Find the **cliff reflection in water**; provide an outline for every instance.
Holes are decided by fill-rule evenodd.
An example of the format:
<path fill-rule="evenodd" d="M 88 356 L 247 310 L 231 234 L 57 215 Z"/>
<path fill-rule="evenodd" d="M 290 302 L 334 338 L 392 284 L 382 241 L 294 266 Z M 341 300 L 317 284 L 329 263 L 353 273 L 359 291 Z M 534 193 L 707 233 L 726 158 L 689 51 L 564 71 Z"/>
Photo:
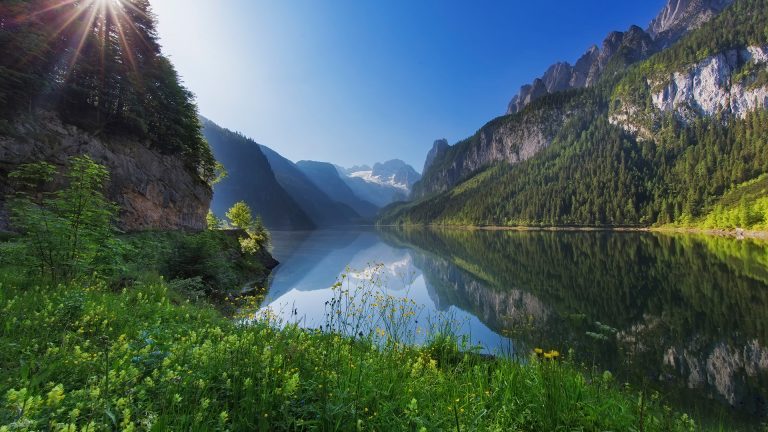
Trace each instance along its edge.
<path fill-rule="evenodd" d="M 768 319 L 768 248 L 763 244 L 719 238 L 636 233 L 580 232 L 510 232 L 419 229 L 407 230 L 384 229 L 377 231 L 312 233 L 292 254 L 280 250 L 281 236 L 276 235 L 276 255 L 283 263 L 275 275 L 267 302 L 275 308 L 288 303 L 299 304 L 303 316 L 316 314 L 328 289 L 347 266 L 358 269 L 373 262 L 385 264 L 393 288 L 423 304 L 426 312 L 451 311 L 468 323 L 463 330 L 471 333 L 473 342 L 483 342 L 491 351 L 505 345 L 523 357 L 536 346 L 565 352 L 572 348 L 578 359 L 601 370 L 606 369 L 633 384 L 660 388 L 673 399 L 703 401 L 703 406 L 729 406 L 749 417 L 765 420 L 768 391 Z M 701 410 L 702 403 L 691 404 Z"/>

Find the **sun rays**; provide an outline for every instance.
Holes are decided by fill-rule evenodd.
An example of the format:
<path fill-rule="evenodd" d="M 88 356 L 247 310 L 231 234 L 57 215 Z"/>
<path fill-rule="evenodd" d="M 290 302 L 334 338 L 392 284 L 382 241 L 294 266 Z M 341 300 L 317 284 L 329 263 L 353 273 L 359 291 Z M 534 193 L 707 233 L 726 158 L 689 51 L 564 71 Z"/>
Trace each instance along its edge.
<path fill-rule="evenodd" d="M 140 48 L 137 44 L 149 45 L 136 26 L 133 17 L 138 16 L 146 17 L 146 12 L 134 5 L 133 0 L 42 0 L 36 9 L 27 16 L 19 17 L 19 21 L 35 18 L 45 18 L 51 29 L 48 42 L 52 44 L 66 34 L 70 42 L 67 57 L 65 74 L 69 74 L 77 65 L 87 45 L 96 41 L 99 58 L 103 61 L 109 44 L 118 44 L 119 54 L 135 73 L 138 70 L 134 51 Z"/>

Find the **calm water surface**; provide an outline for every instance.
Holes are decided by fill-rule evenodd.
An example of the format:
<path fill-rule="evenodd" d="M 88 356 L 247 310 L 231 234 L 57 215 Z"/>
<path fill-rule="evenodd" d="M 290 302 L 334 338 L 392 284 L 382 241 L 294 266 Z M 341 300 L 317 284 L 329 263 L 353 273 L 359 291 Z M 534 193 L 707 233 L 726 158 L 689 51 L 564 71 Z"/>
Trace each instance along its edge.
<path fill-rule="evenodd" d="M 598 371 L 609 370 L 633 387 L 659 391 L 680 409 L 702 418 L 747 430 L 755 429 L 768 418 L 768 246 L 760 243 L 719 238 L 638 233 L 583 232 L 500 232 L 420 229 L 408 230 L 355 228 L 351 229 L 273 233 L 274 255 L 282 263 L 274 272 L 264 305 L 285 320 L 316 329 L 325 322 L 326 302 L 333 297 L 332 287 L 343 273 L 351 284 L 365 285 L 371 267 L 380 263 L 380 292 L 413 299 L 420 309 L 419 319 L 423 324 L 446 314 L 458 322 L 458 331 L 487 352 L 526 358 L 534 347 L 573 352 L 577 359 Z"/>

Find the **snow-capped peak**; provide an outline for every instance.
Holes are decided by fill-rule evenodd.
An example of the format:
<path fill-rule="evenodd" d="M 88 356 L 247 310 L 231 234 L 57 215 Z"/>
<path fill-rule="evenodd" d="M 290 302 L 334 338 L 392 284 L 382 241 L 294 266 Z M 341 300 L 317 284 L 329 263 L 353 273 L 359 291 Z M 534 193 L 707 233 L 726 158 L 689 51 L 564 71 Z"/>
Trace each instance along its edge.
<path fill-rule="evenodd" d="M 355 178 L 359 178 L 367 182 L 396 188 L 408 193 L 410 189 L 407 183 L 397 182 L 395 173 L 387 177 L 375 175 L 372 169 L 367 171 L 358 171 L 349 173 L 349 177 Z"/>

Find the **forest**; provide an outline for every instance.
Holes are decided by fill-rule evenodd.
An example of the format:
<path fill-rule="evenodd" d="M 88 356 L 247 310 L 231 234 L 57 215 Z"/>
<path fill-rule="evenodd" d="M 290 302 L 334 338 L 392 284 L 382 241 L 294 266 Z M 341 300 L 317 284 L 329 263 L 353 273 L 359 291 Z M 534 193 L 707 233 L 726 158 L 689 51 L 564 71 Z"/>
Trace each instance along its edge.
<path fill-rule="evenodd" d="M 379 222 L 383 224 L 426 224 L 515 226 L 520 225 L 619 226 L 691 225 L 724 228 L 762 228 L 768 225 L 768 214 L 760 195 L 751 194 L 737 200 L 723 198 L 768 172 L 768 112 L 760 109 L 740 119 L 725 112 L 711 117 L 703 116 L 684 121 L 673 114 L 656 112 L 650 101 L 650 82 L 669 75 L 722 50 L 768 45 L 768 3 L 763 0 L 739 1 L 715 19 L 673 46 L 638 64 L 622 67 L 614 64 L 613 71 L 592 88 L 548 96 L 527 107 L 523 112 L 494 120 L 467 141 L 458 144 L 434 165 L 435 169 L 450 163 L 456 152 L 496 123 L 518 121 L 521 116 L 540 115 L 565 107 L 574 112 L 563 124 L 551 125 L 558 129 L 550 146 L 529 160 L 515 165 L 503 164 L 489 167 L 467 178 L 452 190 L 410 203 L 394 205 L 385 211 Z M 609 116 L 628 102 L 642 111 L 631 119 L 651 132 L 651 137 L 636 136 L 610 121 Z M 733 80 L 749 80 L 752 86 L 762 85 L 766 72 L 746 61 Z"/>
<path fill-rule="evenodd" d="M 134 0 L 107 6 L 102 1 L 4 0 L 0 5 L 0 88 L 0 132 L 13 133 L 15 120 L 23 116 L 33 117 L 41 111 L 55 112 L 65 122 L 102 137 L 123 136 L 138 139 L 165 153 L 181 155 L 190 167 L 197 170 L 204 180 L 215 178 L 215 162 L 201 131 L 201 127 L 192 93 L 181 84 L 178 74 L 169 60 L 162 54 L 154 18 L 148 0 Z"/>

